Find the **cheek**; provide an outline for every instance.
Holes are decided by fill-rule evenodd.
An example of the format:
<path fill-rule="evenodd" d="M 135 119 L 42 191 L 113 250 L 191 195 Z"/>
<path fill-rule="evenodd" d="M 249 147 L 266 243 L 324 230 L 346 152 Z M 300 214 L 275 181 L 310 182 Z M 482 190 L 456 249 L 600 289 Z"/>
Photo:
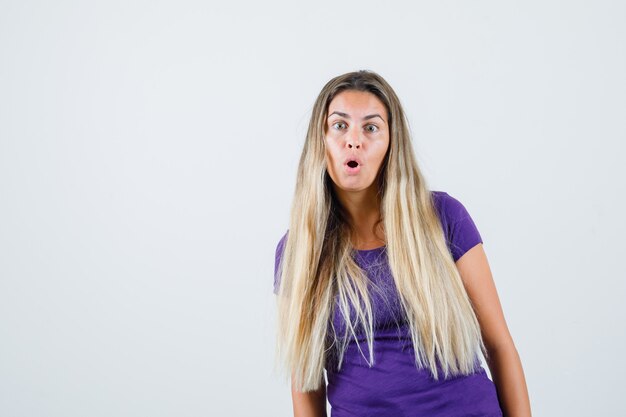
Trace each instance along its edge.
<path fill-rule="evenodd" d="M 328 146 L 328 143 L 326 143 L 325 152 L 325 159 L 327 167 L 327 169 L 329 172 L 333 170 L 333 160 L 332 156 L 331 151 Z"/>
<path fill-rule="evenodd" d="M 379 163 L 383 163 L 382 162 L 388 150 L 388 145 L 384 145 L 379 148 L 376 153 L 376 158 Z"/>
<path fill-rule="evenodd" d="M 390 149 L 390 141 L 387 137 L 385 145 L 381 147 L 381 162 L 382 160 Z"/>
<path fill-rule="evenodd" d="M 326 150 L 325 152 L 327 161 L 332 162 L 336 161 L 337 149 L 331 144 L 333 143 L 326 142 Z"/>
<path fill-rule="evenodd" d="M 373 167 L 372 165 L 373 171 L 378 172 L 378 171 L 381 167 L 385 157 L 387 149 L 385 148 L 381 148 L 379 152 L 376 153 L 376 157 L 372 159 L 376 162 Z"/>

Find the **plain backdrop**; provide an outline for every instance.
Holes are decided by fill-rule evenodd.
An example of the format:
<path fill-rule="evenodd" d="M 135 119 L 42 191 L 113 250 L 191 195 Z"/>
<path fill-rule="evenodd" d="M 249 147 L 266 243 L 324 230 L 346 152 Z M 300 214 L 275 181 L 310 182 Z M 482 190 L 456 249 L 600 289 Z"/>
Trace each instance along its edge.
<path fill-rule="evenodd" d="M 534 416 L 624 416 L 626 291 L 624 270 L 626 97 L 626 3 L 619 1 L 536 1 L 324 2 L 98 1 L 1 1 L 0 6 L 0 416 L 41 416 L 287 416 L 292 412 L 289 382 L 274 369 L 275 300 L 272 291 L 275 247 L 287 227 L 297 165 L 313 103 L 323 85 L 336 75 L 359 69 L 375 70 L 393 86 L 406 110 L 420 167 L 432 189 L 446 191 L 465 205 L 482 235 L 504 312 L 524 367 Z"/>

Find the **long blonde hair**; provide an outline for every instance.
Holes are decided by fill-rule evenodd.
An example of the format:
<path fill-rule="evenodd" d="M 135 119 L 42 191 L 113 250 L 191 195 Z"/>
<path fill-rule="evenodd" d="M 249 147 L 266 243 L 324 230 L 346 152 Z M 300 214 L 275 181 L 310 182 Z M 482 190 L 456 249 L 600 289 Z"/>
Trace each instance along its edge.
<path fill-rule="evenodd" d="M 478 321 L 446 242 L 445 236 L 430 192 L 416 162 L 407 121 L 399 100 L 392 88 L 381 76 L 371 71 L 363 70 L 344 74 L 331 79 L 323 88 L 315 101 L 299 165 L 288 230 L 278 272 L 276 353 L 298 391 L 304 392 L 319 389 L 324 382 L 323 370 L 332 345 L 339 351 L 339 369 L 350 335 L 356 336 L 357 327 L 361 328 L 367 340 L 370 366 L 374 365 L 373 344 L 373 311 L 367 285 L 368 279 L 353 258 L 352 229 L 342 208 L 333 192 L 326 165 L 324 140 L 328 107 L 334 96 L 345 90 L 367 91 L 376 95 L 387 108 L 390 138 L 389 147 L 377 178 L 381 217 L 385 235 L 389 264 L 411 334 L 417 368 L 428 367 L 434 378 L 438 379 L 437 364 L 441 366 L 445 376 L 473 373 L 479 349 L 488 358 Z M 346 325 L 346 332 L 341 338 L 333 331 L 330 348 L 328 336 L 334 310 L 335 298 Z M 353 324 L 350 316 L 351 307 L 355 310 L 356 320 Z"/>

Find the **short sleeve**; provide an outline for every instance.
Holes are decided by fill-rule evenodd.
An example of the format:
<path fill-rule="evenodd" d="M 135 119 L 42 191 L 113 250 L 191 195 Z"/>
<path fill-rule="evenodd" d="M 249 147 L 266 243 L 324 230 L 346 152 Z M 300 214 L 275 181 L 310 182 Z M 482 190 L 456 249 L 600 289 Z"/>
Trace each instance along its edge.
<path fill-rule="evenodd" d="M 462 257 L 465 253 L 478 244 L 484 242 L 476 225 L 465 206 L 457 199 L 444 192 L 439 191 L 436 200 L 446 237 L 449 249 L 455 262 Z"/>
<path fill-rule="evenodd" d="M 288 232 L 288 229 L 283 236 L 282 236 L 277 245 L 275 252 L 274 278 L 274 286 L 273 293 L 278 294 L 279 287 L 280 283 L 280 269 L 281 265 L 280 264 L 284 250 L 285 245 Z"/>

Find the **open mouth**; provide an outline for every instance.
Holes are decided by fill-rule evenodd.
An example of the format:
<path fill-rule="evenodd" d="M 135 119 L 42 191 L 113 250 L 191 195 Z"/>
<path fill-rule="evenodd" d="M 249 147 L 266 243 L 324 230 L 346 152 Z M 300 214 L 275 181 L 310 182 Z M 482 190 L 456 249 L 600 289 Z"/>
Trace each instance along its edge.
<path fill-rule="evenodd" d="M 351 168 L 355 168 L 359 165 L 358 162 L 354 161 L 350 161 L 346 164 Z"/>

